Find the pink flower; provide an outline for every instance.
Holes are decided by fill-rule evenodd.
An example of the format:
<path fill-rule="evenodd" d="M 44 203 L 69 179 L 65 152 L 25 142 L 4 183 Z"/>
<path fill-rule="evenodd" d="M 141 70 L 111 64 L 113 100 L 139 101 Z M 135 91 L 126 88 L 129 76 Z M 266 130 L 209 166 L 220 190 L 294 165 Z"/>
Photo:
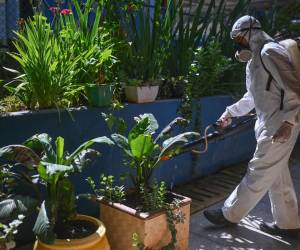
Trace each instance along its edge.
<path fill-rule="evenodd" d="M 130 3 L 127 5 L 127 12 L 130 13 L 134 12 L 136 10 L 136 6 L 134 4 Z"/>
<path fill-rule="evenodd" d="M 56 14 L 60 12 L 60 8 L 58 7 L 50 7 L 49 10 L 54 14 Z"/>
<path fill-rule="evenodd" d="M 69 9 L 62 9 L 60 13 L 63 15 L 67 15 L 72 14 L 72 11 Z"/>

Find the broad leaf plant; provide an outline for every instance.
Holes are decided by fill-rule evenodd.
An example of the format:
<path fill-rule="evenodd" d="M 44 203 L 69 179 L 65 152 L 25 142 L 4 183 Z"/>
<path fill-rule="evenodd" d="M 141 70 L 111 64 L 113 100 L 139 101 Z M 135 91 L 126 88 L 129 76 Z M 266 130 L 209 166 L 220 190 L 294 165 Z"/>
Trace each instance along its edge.
<path fill-rule="evenodd" d="M 104 136 L 92 139 L 85 142 L 81 145 L 72 153 L 68 153 L 65 149 L 65 142 L 63 137 L 57 137 L 55 141 L 55 146 L 53 146 L 51 137 L 47 134 L 36 134 L 27 140 L 21 145 L 10 145 L 0 148 L 0 158 L 16 164 L 8 165 L 9 177 L 15 185 L 19 185 L 23 182 L 29 184 L 33 189 L 35 193 L 32 197 L 14 196 L 10 197 L 0 202 L 0 219 L 17 214 L 20 212 L 24 213 L 33 205 L 39 208 L 39 212 L 37 218 L 33 231 L 42 242 L 49 244 L 53 243 L 56 238 L 56 229 L 64 228 L 70 221 L 76 219 L 76 208 L 74 187 L 70 179 L 71 175 L 82 171 L 84 167 L 88 166 L 94 158 L 101 154 L 97 151 L 90 148 L 94 143 L 112 145 L 113 141 Z M 46 189 L 46 195 L 42 195 L 42 188 Z M 18 171 L 13 170 L 18 167 L 22 168 Z"/>

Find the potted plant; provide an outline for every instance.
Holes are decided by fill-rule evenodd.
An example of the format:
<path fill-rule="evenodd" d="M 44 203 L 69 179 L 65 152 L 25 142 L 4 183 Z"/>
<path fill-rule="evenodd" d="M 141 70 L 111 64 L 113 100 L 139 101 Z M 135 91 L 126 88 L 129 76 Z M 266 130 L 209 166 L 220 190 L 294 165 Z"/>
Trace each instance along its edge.
<path fill-rule="evenodd" d="M 20 224 L 21 224 L 24 217 L 23 215 L 19 215 L 19 216 L 8 224 L 6 224 L 0 223 L 0 250 L 7 250 L 14 249 L 16 245 L 14 239 L 14 235 L 18 232 L 17 229 Z"/>
<path fill-rule="evenodd" d="M 158 128 L 158 124 L 155 118 L 152 114 L 144 114 L 135 118 L 136 124 L 130 131 L 127 137 L 120 134 L 112 134 L 112 138 L 116 145 L 123 150 L 126 164 L 133 170 L 127 175 L 131 178 L 134 188 L 124 193 L 122 187 L 114 186 L 112 177 L 102 177 L 100 183 L 102 186 L 99 190 L 94 182 L 90 177 L 88 180 L 100 202 L 100 217 L 107 227 L 107 234 L 113 250 L 134 249 L 133 245 L 142 249 L 160 249 L 164 247 L 169 247 L 165 249 L 188 249 L 189 225 L 190 207 L 191 199 L 167 191 L 164 182 L 156 182 L 151 179 L 153 171 L 157 168 L 162 161 L 168 160 L 180 150 L 180 146 L 191 140 L 199 137 L 199 134 L 194 132 L 185 132 L 171 138 L 171 132 L 176 125 L 186 125 L 188 121 L 179 117 L 174 120 L 154 139 L 154 134 Z"/>
<path fill-rule="evenodd" d="M 108 106 L 111 104 L 114 92 L 114 85 L 109 83 L 105 83 L 105 79 L 101 84 L 100 81 L 99 81 L 94 84 L 87 84 L 85 87 L 85 93 L 87 97 L 88 102 L 90 106 L 103 107 Z M 98 74 L 101 76 L 101 73 Z"/>
<path fill-rule="evenodd" d="M 131 102 L 140 103 L 144 103 L 151 102 L 155 101 L 158 94 L 159 88 L 159 81 L 150 81 L 144 82 L 141 80 L 132 79 L 127 81 L 127 85 L 125 87 L 125 91 L 126 99 Z"/>
<path fill-rule="evenodd" d="M 20 72 L 16 70 L 5 68 L 5 69 L 18 76 L 3 86 L 22 103 L 21 107 L 26 106 L 27 109 L 32 109 L 66 108 L 73 105 L 77 102 L 84 87 L 78 85 L 74 78 L 78 71 L 77 63 L 80 58 L 75 56 L 70 55 L 71 48 L 63 47 L 65 44 L 56 38 L 50 24 L 47 22 L 47 18 L 41 14 L 37 14 L 25 22 L 24 30 L 17 32 L 13 43 L 15 48 L 14 51 L 8 54 L 18 63 Z"/>
<path fill-rule="evenodd" d="M 57 137 L 55 143 L 56 147 L 52 146 L 50 137 L 46 134 L 38 134 L 28 139 L 21 145 L 9 145 L 0 149 L 0 157 L 11 161 L 15 161 L 17 165 L 21 164 L 27 168 L 22 171 L 21 177 L 32 186 L 37 198 L 40 202 L 39 212 L 33 230 L 37 237 L 34 248 L 35 250 L 64 249 L 110 249 L 106 236 L 106 231 L 102 222 L 90 216 L 80 215 L 76 214 L 76 200 L 74 188 L 70 179 L 71 175 L 79 172 L 90 163 L 94 157 L 98 156 L 99 152 L 89 148 L 95 143 L 112 145 L 113 143 L 108 137 L 100 137 L 87 141 L 78 147 L 74 152 L 70 154 L 65 151 L 63 137 Z M 42 186 L 46 192 L 44 199 L 40 188 Z M 18 177 L 17 181 L 21 180 Z"/>
<path fill-rule="evenodd" d="M 126 99 L 131 102 L 139 103 L 154 102 L 157 96 L 163 72 L 163 65 L 167 56 L 168 39 L 171 17 L 165 19 L 163 13 L 162 1 L 155 1 L 153 9 L 144 6 L 151 5 L 151 0 L 146 0 L 145 5 L 129 6 L 123 18 L 125 23 L 122 27 L 124 32 L 125 47 L 123 51 L 119 52 L 118 58 L 120 59 L 119 68 L 120 66 L 119 74 L 122 73 L 120 78 L 125 84 L 125 91 Z"/>
<path fill-rule="evenodd" d="M 74 80 L 84 86 L 86 95 L 89 105 L 99 107 L 111 105 L 112 98 L 114 91 L 114 87 L 112 83 L 115 81 L 113 75 L 112 68 L 116 61 L 116 59 L 112 53 L 115 45 L 113 39 L 111 38 L 109 29 L 104 26 L 101 26 L 101 20 L 103 11 L 103 7 L 101 4 L 97 4 L 95 0 L 87 0 L 83 7 L 80 6 L 77 0 L 72 0 L 72 5 L 75 12 L 74 14 L 70 13 L 66 15 L 62 12 L 54 14 L 59 16 L 57 19 L 57 25 L 60 29 L 58 35 L 66 50 L 70 50 L 71 55 L 76 58 L 80 58 L 76 65 L 77 73 Z M 94 15 L 94 19 L 90 17 Z"/>

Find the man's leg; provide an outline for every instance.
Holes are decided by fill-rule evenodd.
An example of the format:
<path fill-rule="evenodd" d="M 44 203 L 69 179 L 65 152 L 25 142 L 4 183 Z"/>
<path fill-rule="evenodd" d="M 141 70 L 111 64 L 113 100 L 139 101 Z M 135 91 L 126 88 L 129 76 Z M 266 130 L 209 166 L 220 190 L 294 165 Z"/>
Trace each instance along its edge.
<path fill-rule="evenodd" d="M 288 167 L 285 167 L 280 176 L 276 180 L 271 187 L 269 191 L 269 196 L 271 203 L 272 212 L 275 224 L 277 226 L 281 229 L 291 229 L 300 228 L 300 221 L 298 213 L 298 206 L 297 199 L 294 188 L 289 169 Z"/>
<path fill-rule="evenodd" d="M 291 138 L 285 143 L 272 143 L 272 138 L 267 136 L 262 135 L 258 140 L 257 147 L 252 160 L 250 161 L 247 172 L 242 181 L 225 202 L 222 210 L 225 218 L 230 222 L 237 223 L 250 212 L 250 211 L 266 193 L 272 186 L 275 180 L 277 180 L 282 172 L 287 166 L 290 155 L 296 141 L 298 133 L 298 129 L 294 129 Z"/>

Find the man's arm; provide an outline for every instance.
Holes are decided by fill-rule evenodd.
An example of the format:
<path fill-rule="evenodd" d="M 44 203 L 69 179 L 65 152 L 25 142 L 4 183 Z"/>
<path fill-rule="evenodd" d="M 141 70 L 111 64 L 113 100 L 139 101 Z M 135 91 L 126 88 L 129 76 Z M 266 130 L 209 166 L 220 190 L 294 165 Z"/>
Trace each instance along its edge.
<path fill-rule="evenodd" d="M 247 64 L 246 71 L 246 85 L 247 91 L 244 95 L 239 101 L 232 105 L 228 107 L 227 108 L 226 110 L 230 113 L 232 117 L 236 117 L 243 116 L 247 114 L 252 110 L 253 110 L 255 106 L 252 94 L 249 92 L 250 82 L 249 68 Z"/>

